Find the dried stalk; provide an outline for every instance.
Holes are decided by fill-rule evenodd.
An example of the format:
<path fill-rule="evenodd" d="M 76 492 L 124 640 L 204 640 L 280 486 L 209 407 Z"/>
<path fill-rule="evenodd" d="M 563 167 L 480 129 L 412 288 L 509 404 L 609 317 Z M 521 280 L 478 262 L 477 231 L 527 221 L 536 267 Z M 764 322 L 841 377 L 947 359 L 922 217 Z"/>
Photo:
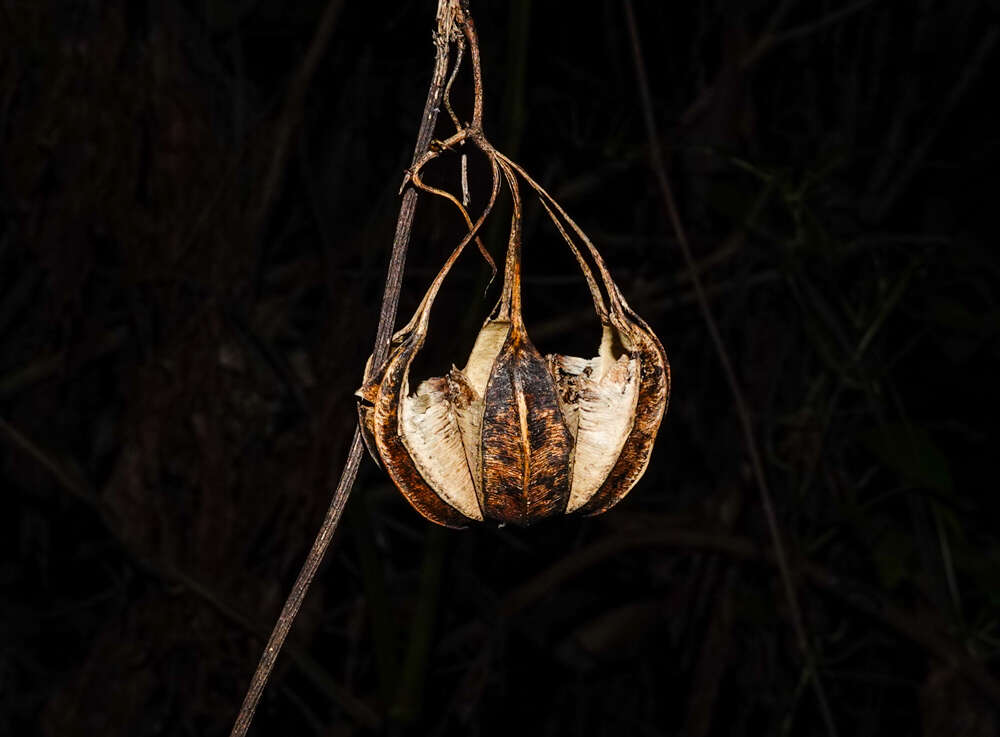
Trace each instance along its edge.
<path fill-rule="evenodd" d="M 663 161 L 636 23 L 631 0 L 625 0 L 624 5 L 628 31 L 631 42 L 643 115 L 649 146 L 651 167 L 657 180 L 666 209 L 687 266 L 701 312 L 730 389 L 741 425 L 747 450 L 760 496 L 798 645 L 802 652 L 827 733 L 832 737 L 838 734 L 823 684 L 815 665 L 815 660 L 805 624 L 783 538 L 764 470 L 750 413 L 728 351 L 711 310 L 676 204 Z"/>
<path fill-rule="evenodd" d="M 290 629 L 336 529 L 357 475 L 363 452 L 363 445 L 360 430 L 356 428 L 345 464 L 325 518 L 269 638 L 229 737 L 244 737 L 249 727 L 263 690 Z M 398 217 L 378 325 L 373 356 L 377 365 L 387 354 L 398 305 L 403 273 L 417 199 L 417 190 L 411 187 L 405 191 Z M 450 47 L 455 38 L 455 17 L 461 13 L 458 0 L 438 0 L 435 66 L 418 132 L 413 161 L 417 163 L 428 151 L 442 100 L 446 75 L 449 65 Z"/>

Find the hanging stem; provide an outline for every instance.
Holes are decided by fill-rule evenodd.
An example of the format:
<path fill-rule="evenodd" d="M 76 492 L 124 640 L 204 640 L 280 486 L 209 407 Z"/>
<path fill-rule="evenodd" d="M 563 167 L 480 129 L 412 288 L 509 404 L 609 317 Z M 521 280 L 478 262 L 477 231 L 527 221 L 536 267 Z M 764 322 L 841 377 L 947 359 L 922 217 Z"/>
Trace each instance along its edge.
<path fill-rule="evenodd" d="M 479 46 L 472 18 L 463 13 L 457 22 L 469 45 L 473 71 L 474 100 L 473 115 L 471 127 L 475 130 L 482 131 L 483 98 L 483 88 Z"/>
<path fill-rule="evenodd" d="M 363 451 L 360 428 L 356 428 L 340 478 L 324 520 L 269 638 L 229 737 L 245 737 L 264 688 L 287 636 L 336 529 L 359 469 Z M 398 305 L 406 254 L 408 248 L 417 198 L 417 188 L 410 188 L 404 193 L 398 219 L 383 297 L 371 366 L 376 367 L 382 364 L 387 356 Z M 438 0 L 435 66 L 418 132 L 413 161 L 418 161 L 428 152 L 442 98 L 449 64 L 450 48 L 456 37 L 456 18 L 466 18 L 457 0 Z"/>
<path fill-rule="evenodd" d="M 524 330 L 521 306 L 521 270 L 520 266 L 522 233 L 521 232 L 522 204 L 515 174 L 503 160 L 494 155 L 493 160 L 499 164 L 512 195 L 513 207 L 507 254 L 505 264 L 504 285 L 497 319 L 512 322 L 513 330 L 521 332 Z"/>

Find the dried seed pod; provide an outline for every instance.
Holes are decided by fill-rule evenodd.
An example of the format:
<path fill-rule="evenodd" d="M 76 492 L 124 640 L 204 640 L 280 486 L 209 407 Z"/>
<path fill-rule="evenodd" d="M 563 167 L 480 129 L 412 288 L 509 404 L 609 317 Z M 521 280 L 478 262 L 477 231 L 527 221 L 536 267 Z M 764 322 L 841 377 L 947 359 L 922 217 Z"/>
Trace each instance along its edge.
<path fill-rule="evenodd" d="M 379 367 L 367 367 L 365 385 L 358 391 L 360 419 L 370 452 L 381 461 L 402 493 L 421 514 L 439 524 L 456 527 L 482 520 L 527 525 L 553 515 L 574 512 L 598 515 L 622 499 L 645 471 L 669 394 L 669 367 L 662 346 L 647 325 L 629 309 L 593 244 L 553 199 L 515 163 L 490 149 L 495 183 L 488 207 L 439 272 L 410 323 L 395 335 L 388 359 Z M 590 359 L 553 355 L 542 357 L 530 341 L 521 316 L 520 254 L 521 246 L 519 174 L 536 192 L 581 266 L 604 330 L 597 357 Z M 442 282 L 465 245 L 473 238 L 496 199 L 498 166 L 508 183 L 514 205 L 501 300 L 481 329 L 465 367 L 423 382 L 411 394 L 408 369 L 426 338 L 430 311 Z M 563 223 L 568 223 L 594 263 L 600 282 Z"/>

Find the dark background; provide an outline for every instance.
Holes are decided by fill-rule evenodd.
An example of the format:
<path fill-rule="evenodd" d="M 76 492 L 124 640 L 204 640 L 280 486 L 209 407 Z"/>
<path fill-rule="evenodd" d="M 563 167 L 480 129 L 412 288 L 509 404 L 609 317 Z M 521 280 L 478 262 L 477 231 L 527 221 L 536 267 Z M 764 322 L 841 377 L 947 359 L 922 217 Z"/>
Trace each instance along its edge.
<path fill-rule="evenodd" d="M 373 339 L 404 169 L 408 165 L 432 66 L 434 1 L 344 2 L 256 0 L 2 1 L 0 16 L 0 733 L 15 735 L 226 735 L 269 630 L 319 525 L 354 428 L 354 392 Z M 1000 560 L 996 459 L 1000 314 L 996 247 L 998 135 L 998 3 L 968 0 L 708 0 L 692 3 L 635 2 L 666 162 L 707 290 L 749 407 L 794 569 L 816 665 L 839 735 L 994 735 L 999 726 Z M 600 247 L 625 295 L 665 343 L 674 371 L 673 397 L 647 474 L 623 503 L 602 518 L 563 518 L 528 529 L 447 531 L 425 524 L 367 458 L 338 534 L 259 709 L 254 734 L 829 735 L 790 620 L 738 417 L 650 168 L 622 3 L 472 0 L 484 57 L 487 134 L 550 189 Z M 533 203 L 526 212 L 525 295 L 529 331 L 541 350 L 593 355 L 598 332 L 578 270 Z M 473 250 L 445 283 L 418 378 L 460 364 L 498 290 Z M 450 205 L 421 196 L 404 283 L 399 321 L 406 321 L 462 227 Z M 454 190 L 458 163 L 446 157 L 427 176 Z M 502 256 L 504 211 L 487 230 L 490 247 Z M 468 114 L 468 78 L 460 77 L 455 103 Z M 472 204 L 483 204 L 480 161 Z"/>

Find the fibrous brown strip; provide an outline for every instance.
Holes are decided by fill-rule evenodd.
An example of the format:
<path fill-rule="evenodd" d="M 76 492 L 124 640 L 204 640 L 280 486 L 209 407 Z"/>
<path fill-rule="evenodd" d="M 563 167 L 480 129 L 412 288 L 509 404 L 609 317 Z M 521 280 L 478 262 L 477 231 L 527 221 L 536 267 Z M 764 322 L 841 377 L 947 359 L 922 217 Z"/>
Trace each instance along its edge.
<path fill-rule="evenodd" d="M 483 483 L 482 487 L 484 512 L 488 518 L 499 522 L 514 521 L 524 524 L 525 511 L 521 494 L 524 476 L 523 469 L 525 461 L 513 379 L 509 356 L 502 352 L 497 359 L 485 393 L 481 437 Z"/>
<path fill-rule="evenodd" d="M 401 404 L 403 388 L 410 363 L 419 347 L 419 341 L 411 340 L 405 343 L 389 361 L 379 389 L 374 408 L 373 433 L 379 454 L 394 483 L 418 512 L 431 521 L 444 526 L 458 528 L 466 526 L 470 519 L 443 500 L 429 485 L 415 464 L 400 435 L 399 411 Z"/>
<path fill-rule="evenodd" d="M 654 334 L 642 320 L 633 314 L 626 316 L 613 310 L 612 321 L 630 344 L 629 349 L 638 359 L 640 375 L 635 421 L 615 464 L 602 486 L 579 510 L 582 514 L 593 515 L 602 513 L 620 501 L 642 476 L 647 467 L 655 438 L 668 403 L 670 386 L 670 368 L 664 349 Z"/>
<path fill-rule="evenodd" d="M 515 329 L 511 333 L 498 356 L 486 388 L 482 429 L 483 490 L 484 510 L 490 519 L 525 525 L 564 511 L 569 497 L 569 479 L 568 468 L 572 439 L 560 413 L 555 387 L 545 361 L 523 333 Z"/>

